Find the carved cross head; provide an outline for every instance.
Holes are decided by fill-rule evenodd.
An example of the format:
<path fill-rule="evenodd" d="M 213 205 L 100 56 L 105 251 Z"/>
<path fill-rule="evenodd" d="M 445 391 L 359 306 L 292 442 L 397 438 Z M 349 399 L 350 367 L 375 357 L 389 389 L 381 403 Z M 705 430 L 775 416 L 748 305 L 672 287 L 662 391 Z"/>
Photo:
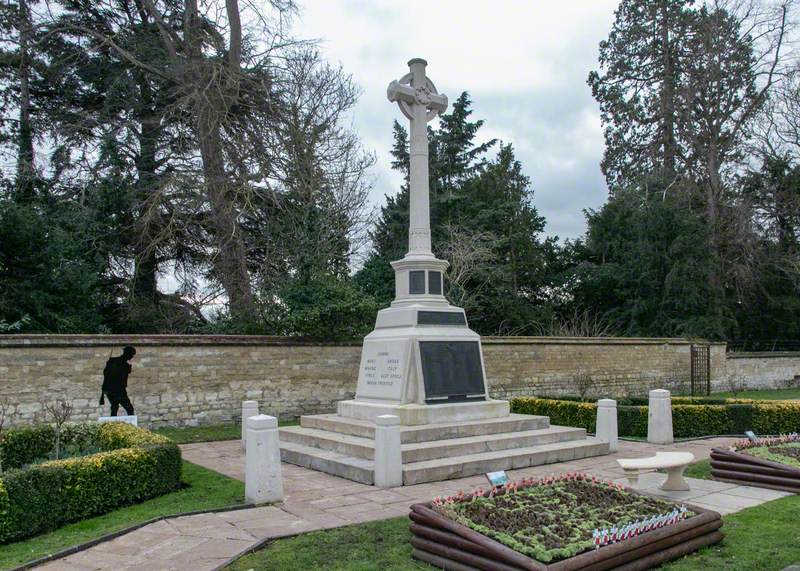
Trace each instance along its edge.
<path fill-rule="evenodd" d="M 434 84 L 425 74 L 426 60 L 415 58 L 408 62 L 410 72 L 402 77 L 399 81 L 395 80 L 390 83 L 387 90 L 387 96 L 390 102 L 397 102 L 403 114 L 409 119 L 414 119 L 413 106 L 420 106 L 426 109 L 426 121 L 429 121 L 447 109 L 448 103 L 447 96 L 438 93 Z"/>

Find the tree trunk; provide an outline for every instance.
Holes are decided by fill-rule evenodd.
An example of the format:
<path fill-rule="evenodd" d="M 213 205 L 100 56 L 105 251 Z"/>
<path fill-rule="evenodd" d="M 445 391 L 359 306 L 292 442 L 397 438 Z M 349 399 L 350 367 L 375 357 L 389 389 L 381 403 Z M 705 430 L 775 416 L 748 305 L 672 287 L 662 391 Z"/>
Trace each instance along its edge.
<path fill-rule="evenodd" d="M 676 153 L 675 142 L 675 87 L 674 66 L 670 33 L 669 0 L 661 0 L 660 5 L 661 18 L 660 27 L 660 33 L 662 53 L 663 78 L 660 93 L 660 101 L 662 128 L 663 166 L 664 174 L 669 177 L 673 176 L 675 172 Z"/>
<path fill-rule="evenodd" d="M 725 293 L 722 278 L 723 269 L 720 236 L 721 229 L 720 220 L 720 204 L 723 191 L 720 170 L 720 163 L 719 150 L 716 138 L 712 136 L 707 150 L 706 165 L 707 170 L 706 207 L 706 221 L 709 231 L 709 237 L 708 241 L 711 260 L 708 277 L 709 297 L 709 304 L 712 314 L 718 318 L 722 317 Z"/>
<path fill-rule="evenodd" d="M 26 0 L 19 1 L 17 25 L 19 32 L 19 56 L 20 60 L 18 73 L 19 81 L 19 108 L 18 145 L 18 155 L 16 185 L 17 201 L 26 202 L 32 200 L 35 195 L 35 175 L 34 162 L 33 131 L 31 123 L 31 106 L 29 82 L 30 74 L 29 48 L 31 31 L 30 10 Z"/>
<path fill-rule="evenodd" d="M 144 74 L 139 74 L 141 105 L 139 139 L 139 153 L 136 159 L 137 178 L 135 199 L 137 212 L 134 233 L 135 271 L 133 285 L 133 293 L 135 298 L 156 303 L 158 299 L 157 278 L 158 265 L 155 241 L 156 237 L 158 213 L 151 214 L 148 209 L 151 204 L 152 194 L 156 191 L 157 179 L 157 152 L 161 129 L 161 117 L 155 110 L 151 91 Z"/>
<path fill-rule="evenodd" d="M 213 261 L 215 273 L 222 284 L 228 296 L 231 314 L 240 317 L 247 317 L 254 312 L 254 301 L 246 257 L 245 245 L 238 219 L 238 210 L 224 165 L 220 127 L 214 116 L 215 110 L 204 110 L 199 117 L 198 133 L 206 190 L 211 209 L 210 216 L 218 251 Z"/>
<path fill-rule="evenodd" d="M 210 223 L 216 241 L 217 251 L 213 260 L 214 272 L 227 294 L 231 314 L 236 317 L 248 318 L 254 313 L 255 305 L 247 262 L 244 236 L 239 222 L 238 207 L 225 166 L 224 158 L 221 120 L 227 114 L 228 106 L 224 97 L 215 97 L 205 80 L 215 74 L 212 68 L 217 62 L 206 60 L 203 55 L 201 21 L 198 14 L 197 0 L 185 0 L 184 35 L 190 60 L 189 72 L 196 92 L 194 107 L 195 130 L 199 141 L 206 193 L 210 208 Z M 235 90 L 240 71 L 241 33 L 237 0 L 226 0 L 230 32 L 230 46 L 227 76 L 232 85 L 228 85 L 219 79 L 216 88 Z"/>

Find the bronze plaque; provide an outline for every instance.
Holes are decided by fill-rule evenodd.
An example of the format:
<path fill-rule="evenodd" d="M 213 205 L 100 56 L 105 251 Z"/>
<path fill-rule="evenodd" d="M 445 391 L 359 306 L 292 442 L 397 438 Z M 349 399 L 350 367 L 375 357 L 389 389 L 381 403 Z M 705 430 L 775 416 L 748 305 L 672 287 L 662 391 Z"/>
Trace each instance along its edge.
<path fill-rule="evenodd" d="M 424 383 L 427 403 L 478 400 L 485 400 L 485 387 L 480 355 L 479 341 L 419 341 Z"/>

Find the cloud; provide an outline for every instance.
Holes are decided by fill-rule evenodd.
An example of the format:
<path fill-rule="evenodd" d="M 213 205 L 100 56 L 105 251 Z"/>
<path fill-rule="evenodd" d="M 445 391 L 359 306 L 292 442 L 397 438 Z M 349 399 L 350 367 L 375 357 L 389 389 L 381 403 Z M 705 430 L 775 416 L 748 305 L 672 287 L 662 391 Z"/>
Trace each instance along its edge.
<path fill-rule="evenodd" d="M 376 152 L 374 203 L 383 204 L 385 195 L 398 192 L 401 177 L 390 170 L 391 123 L 402 117 L 398 109 L 386 100 L 385 91 L 387 84 L 407 72 L 407 60 L 421 56 L 429 62 L 428 72 L 438 89 L 453 100 L 463 91 L 469 91 L 473 100 L 474 118 L 484 118 L 483 138 L 497 137 L 512 144 L 535 190 L 535 205 L 548 221 L 547 234 L 576 238 L 586 229 L 582 209 L 597 207 L 605 201 L 607 191 L 599 166 L 604 149 L 598 109 L 585 82 L 589 71 L 596 68 L 598 44 L 609 32 L 617 0 L 527 1 L 425 1 L 307 0 L 294 27 L 297 36 L 319 38 L 326 59 L 341 64 L 365 90 L 352 114 L 353 123 L 368 148 Z"/>

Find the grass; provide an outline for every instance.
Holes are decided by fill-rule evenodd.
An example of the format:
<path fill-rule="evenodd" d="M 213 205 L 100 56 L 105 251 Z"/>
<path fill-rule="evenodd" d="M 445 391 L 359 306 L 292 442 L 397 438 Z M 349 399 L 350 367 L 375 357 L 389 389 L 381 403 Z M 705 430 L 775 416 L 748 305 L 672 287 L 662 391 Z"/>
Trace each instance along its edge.
<path fill-rule="evenodd" d="M 275 541 L 262 550 L 244 557 L 228 567 L 228 571 L 262 571 L 279 569 L 283 571 L 305 571 L 309 569 L 325 569 L 329 571 L 370 571 L 378 569 L 389 571 L 407 571 L 432 570 L 430 566 L 411 559 L 410 535 L 407 517 L 312 533 Z M 675 571 L 777 571 L 800 560 L 800 496 L 789 496 L 727 516 L 723 527 L 726 537 L 723 542 L 660 568 Z"/>
<path fill-rule="evenodd" d="M 435 568 L 411 558 L 409 521 L 407 517 L 386 520 L 309 533 L 273 542 L 264 549 L 240 559 L 227 568 L 231 571 L 270 570 L 293 571 L 305 571 L 313 569 L 324 569 L 328 571 L 405 571 L 430 570 Z"/>
<path fill-rule="evenodd" d="M 706 459 L 690 465 L 684 473 L 686 477 L 711 480 L 711 472 L 710 461 Z"/>
<path fill-rule="evenodd" d="M 724 528 L 725 538 L 722 543 L 705 548 L 697 553 L 662 567 L 671 571 L 724 571 L 737 570 L 760 571 L 777 571 L 800 561 L 800 527 L 797 523 L 800 519 L 800 496 L 790 496 L 738 512 L 724 517 Z"/>
<path fill-rule="evenodd" d="M 788 389 L 751 390 L 740 391 L 735 394 L 731 392 L 725 392 L 713 393 L 710 397 L 717 398 L 731 398 L 742 399 L 765 400 L 800 400 L 800 388 L 792 388 Z"/>
<path fill-rule="evenodd" d="M 192 427 L 164 427 L 156 429 L 153 431 L 169 438 L 178 444 L 183 444 L 229 440 L 236 440 L 241 438 L 241 424 L 222 424 L 204 425 Z M 279 426 L 288 426 L 297 425 L 298 421 L 279 421 Z"/>
<path fill-rule="evenodd" d="M 224 507 L 244 503 L 244 484 L 240 481 L 229 478 L 218 473 L 185 461 L 183 461 L 183 482 L 189 486 L 175 492 L 137 504 L 115 510 L 103 515 L 67 525 L 51 532 L 22 541 L 0 546 L 0 569 L 10 569 L 29 561 L 39 558 L 160 516 Z"/>

